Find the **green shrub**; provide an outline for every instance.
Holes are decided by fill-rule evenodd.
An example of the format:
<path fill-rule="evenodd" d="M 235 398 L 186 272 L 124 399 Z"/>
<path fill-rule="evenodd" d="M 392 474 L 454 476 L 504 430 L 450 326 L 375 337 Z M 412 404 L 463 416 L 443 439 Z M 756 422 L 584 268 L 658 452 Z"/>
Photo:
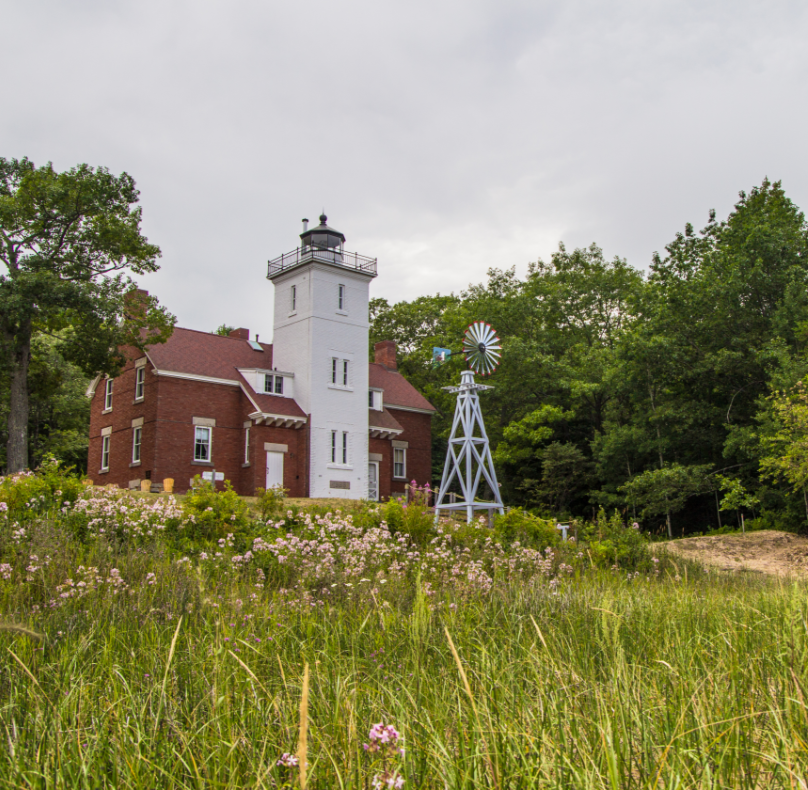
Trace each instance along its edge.
<path fill-rule="evenodd" d="M 514 508 L 505 513 L 496 516 L 494 522 L 494 529 L 498 540 L 506 547 L 517 540 L 523 545 L 536 549 L 542 550 L 550 546 L 558 546 L 561 541 L 561 537 L 553 522 Z"/>
<path fill-rule="evenodd" d="M 651 556 L 648 546 L 648 539 L 638 528 L 624 523 L 618 511 L 615 511 L 611 518 L 607 517 L 605 511 L 601 508 L 594 521 L 585 523 L 578 533 L 588 544 L 587 548 L 593 563 L 599 567 L 607 567 L 616 566 L 623 569 L 634 570 L 648 570 L 651 565 Z"/>
<path fill-rule="evenodd" d="M 268 489 L 258 488 L 256 506 L 261 519 L 265 522 L 272 517 L 278 515 L 282 512 L 287 492 L 282 486 L 278 485 Z"/>
<path fill-rule="evenodd" d="M 73 472 L 73 467 L 63 468 L 59 461 L 49 456 L 35 472 L 24 472 L 0 478 L 0 503 L 4 503 L 5 507 L 0 507 L 10 522 L 26 523 L 31 520 L 54 510 L 60 510 L 66 502 L 73 504 L 87 488 L 82 477 Z"/>
<path fill-rule="evenodd" d="M 424 545 L 436 534 L 433 512 L 422 502 L 413 502 L 407 503 L 397 498 L 389 500 L 381 506 L 382 519 L 386 522 L 391 533 L 405 533 L 417 544 Z"/>
<path fill-rule="evenodd" d="M 224 481 L 224 490 L 218 492 L 211 482 L 205 481 L 196 476 L 191 492 L 187 494 L 182 504 L 185 517 L 182 530 L 184 538 L 211 541 L 226 538 L 228 534 L 235 534 L 246 531 L 250 524 L 249 509 L 247 504 L 233 489 L 229 481 Z"/>

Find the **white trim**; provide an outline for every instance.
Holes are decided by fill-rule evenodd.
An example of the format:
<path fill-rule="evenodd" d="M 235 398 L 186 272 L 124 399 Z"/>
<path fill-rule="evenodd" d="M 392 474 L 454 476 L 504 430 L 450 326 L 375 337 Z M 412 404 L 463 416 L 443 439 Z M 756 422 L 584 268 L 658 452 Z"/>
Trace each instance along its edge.
<path fill-rule="evenodd" d="M 212 426 L 206 425 L 194 425 L 194 433 L 192 451 L 192 458 L 193 462 L 210 463 L 212 462 Z M 206 459 L 196 458 L 197 432 L 198 430 L 204 430 L 208 431 L 207 448 L 208 450 Z"/>
<path fill-rule="evenodd" d="M 432 415 L 436 413 L 437 410 L 433 409 L 427 409 L 397 405 L 386 402 L 386 409 L 398 409 L 398 410 L 416 413 L 420 413 Z"/>
<path fill-rule="evenodd" d="M 246 378 L 248 377 L 244 374 L 251 373 L 257 373 L 275 375 L 279 375 L 288 378 L 294 378 L 295 374 L 291 372 L 270 369 L 258 368 L 253 368 L 243 369 L 237 368 L 238 372 L 242 374 Z"/>
<path fill-rule="evenodd" d="M 303 417 L 265 413 L 259 410 L 248 415 L 256 424 L 264 424 L 268 426 L 285 427 L 301 427 L 306 424 L 307 418 Z"/>
<path fill-rule="evenodd" d="M 155 369 L 154 374 L 170 378 L 175 378 L 196 381 L 233 386 L 240 386 L 240 382 L 235 380 L 225 379 L 195 374 L 184 373 L 176 371 L 158 370 Z"/>
<path fill-rule="evenodd" d="M 114 390 L 114 377 L 108 377 L 105 379 L 104 398 L 104 412 L 108 412 L 112 410 L 113 406 Z"/>
<path fill-rule="evenodd" d="M 90 399 L 94 397 L 97 387 L 97 386 L 103 376 L 99 373 L 92 381 L 85 392 L 85 396 Z"/>
<path fill-rule="evenodd" d="M 132 442 L 132 464 L 139 464 L 142 459 L 142 433 L 143 429 L 142 424 L 133 427 Z M 137 448 L 137 457 L 135 457 L 135 451 Z"/>
<path fill-rule="evenodd" d="M 393 479 L 400 480 L 407 479 L 407 447 L 396 447 L 394 441 L 393 446 Z M 402 464 L 403 468 L 403 473 L 399 475 L 396 474 L 396 454 L 399 450 L 402 454 L 403 462 Z M 401 445 L 405 443 L 397 443 Z"/>
<path fill-rule="evenodd" d="M 392 439 L 404 432 L 396 429 L 376 427 L 374 426 L 369 426 L 369 434 L 370 438 Z"/>
<path fill-rule="evenodd" d="M 109 472 L 109 464 L 111 452 L 111 434 L 102 435 L 101 462 L 101 472 Z M 106 465 L 104 465 L 105 458 L 104 457 L 106 453 Z"/>
<path fill-rule="evenodd" d="M 145 379 L 146 367 L 145 364 L 135 368 L 135 395 L 134 402 L 140 402 L 144 400 L 145 396 Z M 142 394 L 138 395 L 138 391 L 142 384 Z"/>

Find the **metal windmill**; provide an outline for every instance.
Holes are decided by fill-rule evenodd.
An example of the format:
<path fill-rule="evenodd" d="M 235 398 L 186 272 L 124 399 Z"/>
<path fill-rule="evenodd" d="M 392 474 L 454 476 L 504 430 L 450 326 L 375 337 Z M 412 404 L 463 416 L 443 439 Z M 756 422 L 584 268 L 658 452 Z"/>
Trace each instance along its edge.
<path fill-rule="evenodd" d="M 500 340 L 489 324 L 482 322 L 477 322 L 468 327 L 464 337 L 463 352 L 470 369 L 461 373 L 461 382 L 459 386 L 445 387 L 446 391 L 457 393 L 457 403 L 439 492 L 435 506 L 436 519 L 444 511 L 466 510 L 467 522 L 471 522 L 475 510 L 504 512 L 480 405 L 479 392 L 494 388 L 489 385 L 475 383 L 475 372 L 485 376 L 493 373 L 499 363 L 501 347 Z M 481 481 L 486 482 L 493 493 L 494 502 L 477 501 L 476 496 Z M 456 478 L 462 493 L 462 500 L 447 502 L 448 490 Z"/>

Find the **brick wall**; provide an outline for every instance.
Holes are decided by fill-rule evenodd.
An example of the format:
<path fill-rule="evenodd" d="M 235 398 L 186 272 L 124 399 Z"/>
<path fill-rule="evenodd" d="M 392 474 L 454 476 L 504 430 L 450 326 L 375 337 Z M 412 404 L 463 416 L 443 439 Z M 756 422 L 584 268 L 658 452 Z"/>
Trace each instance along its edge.
<path fill-rule="evenodd" d="M 157 391 L 157 379 L 150 365 L 146 365 L 144 396 L 143 401 L 135 402 L 135 356 L 130 354 L 128 362 L 121 373 L 114 381 L 112 410 L 105 413 L 105 379 L 101 377 L 91 402 L 90 419 L 90 441 L 88 451 L 88 476 L 98 485 L 116 484 L 126 489 L 130 480 L 144 478 L 143 470 L 150 468 L 149 460 L 154 456 L 156 431 L 155 426 L 158 406 Z M 141 464 L 132 464 L 133 435 L 132 420 L 137 418 L 144 419 L 141 447 Z M 101 430 L 111 426 L 109 472 L 101 472 Z"/>
<path fill-rule="evenodd" d="M 396 493 L 404 493 L 405 485 L 414 479 L 420 487 L 428 482 L 432 485 L 431 474 L 431 415 L 400 410 L 390 406 L 389 410 L 405 431 L 396 439 L 408 442 L 406 462 L 406 480 L 393 480 L 392 475 L 392 461 L 390 470 L 391 492 Z M 388 451 L 392 458 L 392 442 L 386 442 L 390 448 Z"/>
<path fill-rule="evenodd" d="M 150 479 L 161 483 L 164 478 L 174 478 L 176 493 L 185 493 L 192 478 L 207 471 L 223 472 L 238 493 L 252 496 L 256 488 L 265 486 L 266 466 L 265 442 L 289 445 L 289 451 L 284 460 L 284 486 L 291 496 L 306 496 L 306 429 L 252 426 L 250 434 L 250 464 L 245 466 L 245 443 L 244 424 L 253 408 L 239 387 L 157 376 L 150 364 L 146 366 L 144 400 L 134 403 L 135 375 L 134 360 L 130 360 L 114 382 L 112 411 L 104 413 L 104 378 L 99 383 L 91 403 L 90 442 L 88 454 L 88 475 L 98 485 L 115 484 L 126 489 L 132 480 Z M 194 462 L 194 417 L 214 419 L 216 423 L 212 430 L 210 463 Z M 143 417 L 141 464 L 132 464 L 133 419 Z M 101 472 L 101 429 L 112 426 L 109 471 Z"/>

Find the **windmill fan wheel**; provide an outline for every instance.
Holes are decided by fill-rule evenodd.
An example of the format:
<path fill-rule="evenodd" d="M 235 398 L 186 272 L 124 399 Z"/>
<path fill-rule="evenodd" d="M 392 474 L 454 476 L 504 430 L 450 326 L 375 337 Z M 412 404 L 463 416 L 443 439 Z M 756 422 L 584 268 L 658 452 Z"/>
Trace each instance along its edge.
<path fill-rule="evenodd" d="M 493 328 L 485 322 L 475 322 L 469 326 L 464 336 L 463 347 L 465 358 L 471 370 L 482 375 L 489 375 L 495 371 L 501 358 L 501 342 Z"/>

